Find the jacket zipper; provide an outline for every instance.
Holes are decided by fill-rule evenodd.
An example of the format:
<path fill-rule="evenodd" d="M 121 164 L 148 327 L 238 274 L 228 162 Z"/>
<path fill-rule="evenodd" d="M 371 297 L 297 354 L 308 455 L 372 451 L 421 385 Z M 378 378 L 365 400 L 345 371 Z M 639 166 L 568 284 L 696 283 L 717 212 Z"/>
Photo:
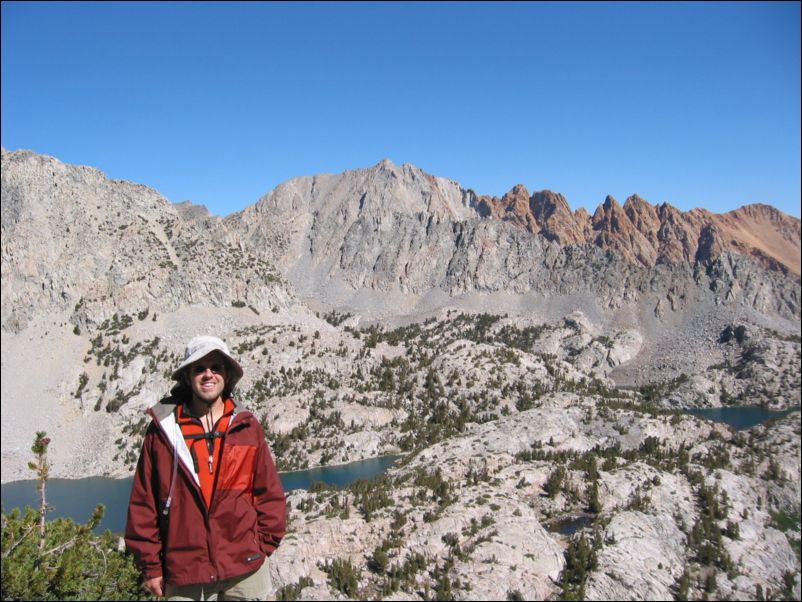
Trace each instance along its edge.
<path fill-rule="evenodd" d="M 207 510 L 204 504 L 207 539 L 207 546 L 210 563 L 214 568 L 219 578 L 219 570 L 217 567 L 214 554 L 214 547 L 211 540 L 211 519 L 212 509 L 216 500 L 216 495 L 217 483 L 220 473 L 220 467 L 222 463 L 226 437 L 231 430 L 236 417 L 239 413 L 235 410 L 231 417 L 228 427 L 221 438 L 220 455 L 220 460 L 218 463 L 218 471 L 215 477 L 211 499 Z"/>
<path fill-rule="evenodd" d="M 188 469 L 184 463 L 179 460 L 178 464 L 184 472 L 185 479 L 192 484 L 191 490 L 195 493 L 196 501 L 203 512 L 207 536 L 207 549 L 209 558 L 210 566 L 214 567 L 215 572 L 219 574 L 214 555 L 214 549 L 211 539 L 211 513 L 212 507 L 215 501 L 215 491 L 213 487 L 212 498 L 207 509 L 200 486 L 195 481 L 194 476 L 187 474 Z M 148 412 L 159 426 L 158 431 L 163 442 L 169 451 L 171 449 L 173 454 L 178 454 L 177 450 L 168 438 L 161 425 L 161 421 L 159 421 L 150 409 Z M 221 462 L 226 435 L 230 432 L 239 413 L 236 409 L 232 415 L 226 432 L 221 440 Z M 177 417 L 173 414 L 178 429 L 183 438 L 183 434 L 177 421 Z M 215 488 L 219 473 L 215 477 Z M 217 575 L 212 577 L 217 580 Z M 248 425 L 243 424 L 242 428 Z"/>

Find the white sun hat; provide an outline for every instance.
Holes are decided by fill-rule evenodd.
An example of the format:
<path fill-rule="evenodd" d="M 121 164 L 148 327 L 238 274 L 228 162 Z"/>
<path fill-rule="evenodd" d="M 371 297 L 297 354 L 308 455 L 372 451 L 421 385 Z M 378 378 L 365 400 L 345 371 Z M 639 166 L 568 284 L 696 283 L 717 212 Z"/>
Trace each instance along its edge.
<path fill-rule="evenodd" d="M 181 374 L 186 367 L 215 351 L 222 353 L 226 358 L 229 368 L 229 372 L 226 384 L 228 391 L 232 390 L 236 384 L 243 376 L 243 370 L 237 361 L 232 357 L 226 344 L 219 338 L 212 336 L 201 335 L 197 336 L 190 340 L 186 347 L 184 360 L 181 364 L 172 374 L 172 379 L 178 381 L 181 379 Z"/>

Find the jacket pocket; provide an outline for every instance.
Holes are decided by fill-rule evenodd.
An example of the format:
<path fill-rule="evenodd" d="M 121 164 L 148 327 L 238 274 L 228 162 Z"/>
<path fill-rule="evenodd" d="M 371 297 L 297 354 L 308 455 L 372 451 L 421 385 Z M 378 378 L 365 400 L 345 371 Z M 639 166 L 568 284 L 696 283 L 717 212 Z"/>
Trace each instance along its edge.
<path fill-rule="evenodd" d="M 226 448 L 220 469 L 221 471 L 218 480 L 218 488 L 233 491 L 250 491 L 252 487 L 255 468 L 256 446 L 234 445 Z"/>

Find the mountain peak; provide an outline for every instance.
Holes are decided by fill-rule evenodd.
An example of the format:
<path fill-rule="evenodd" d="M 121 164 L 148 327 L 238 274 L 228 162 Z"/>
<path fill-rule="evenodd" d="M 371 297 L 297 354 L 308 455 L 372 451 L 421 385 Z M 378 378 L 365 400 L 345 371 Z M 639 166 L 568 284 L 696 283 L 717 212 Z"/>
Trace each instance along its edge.
<path fill-rule="evenodd" d="M 529 199 L 529 193 L 526 187 L 522 184 L 517 184 L 502 197 L 501 201 L 505 206 L 506 210 L 513 210 L 515 204 L 522 203 L 527 206 Z"/>
<path fill-rule="evenodd" d="M 537 220 L 541 223 L 545 222 L 547 219 L 556 213 L 570 214 L 571 212 L 567 201 L 562 194 L 556 193 L 549 190 L 543 190 L 533 194 L 532 199 L 532 209 L 535 214 Z"/>
<path fill-rule="evenodd" d="M 627 198 L 624 204 L 625 210 L 628 206 L 637 207 L 652 207 L 652 205 L 635 193 Z"/>
<path fill-rule="evenodd" d="M 384 158 L 375 165 L 375 169 L 396 169 L 397 165 L 389 158 Z"/>
<path fill-rule="evenodd" d="M 604 209 L 611 209 L 619 208 L 621 207 L 615 198 L 611 195 L 607 195 L 603 204 Z"/>

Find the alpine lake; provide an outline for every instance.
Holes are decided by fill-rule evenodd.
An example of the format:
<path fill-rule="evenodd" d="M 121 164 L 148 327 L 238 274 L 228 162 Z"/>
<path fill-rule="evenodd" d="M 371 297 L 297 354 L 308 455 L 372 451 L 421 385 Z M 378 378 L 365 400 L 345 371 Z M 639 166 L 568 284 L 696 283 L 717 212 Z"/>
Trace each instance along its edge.
<path fill-rule="evenodd" d="M 107 529 L 120 534 L 124 531 L 128 504 L 133 478 L 117 479 L 94 477 L 82 479 L 49 479 L 47 485 L 47 502 L 53 508 L 48 513 L 49 521 L 61 517 L 67 517 L 79 522 L 87 522 L 97 504 L 102 503 L 106 508 L 106 513 L 96 531 L 101 532 Z M 320 482 L 328 486 L 345 487 L 358 480 L 368 480 L 381 476 L 402 456 L 379 457 L 343 465 L 319 467 L 299 471 L 280 473 L 280 477 L 285 490 L 310 489 L 313 484 Z M 745 406 L 687 410 L 686 413 L 705 419 L 727 423 L 736 430 L 743 430 L 770 420 L 780 418 L 794 411 L 798 411 L 799 407 L 781 411 L 772 411 L 761 407 Z M 38 509 L 39 499 L 36 480 L 14 481 L 2 486 L 2 505 L 5 512 L 27 506 Z M 570 519 L 558 530 L 566 534 L 584 526 L 579 518 L 576 526 Z"/>
<path fill-rule="evenodd" d="M 93 477 L 82 479 L 48 479 L 46 491 L 47 503 L 53 508 L 48 514 L 48 521 L 64 516 L 79 522 L 87 522 L 98 503 L 105 504 L 106 512 L 95 532 L 102 532 L 109 528 L 112 532 L 123 534 L 125 527 L 128 503 L 134 477 L 119 479 Z M 342 465 L 321 467 L 279 474 L 284 490 L 310 489 L 314 483 L 322 482 L 328 486 L 345 487 L 356 481 L 376 478 L 392 466 L 401 455 L 379 457 Z M 2 505 L 5 513 L 14 508 L 28 507 L 39 508 L 39 494 L 36 480 L 13 481 L 2 486 Z"/>

